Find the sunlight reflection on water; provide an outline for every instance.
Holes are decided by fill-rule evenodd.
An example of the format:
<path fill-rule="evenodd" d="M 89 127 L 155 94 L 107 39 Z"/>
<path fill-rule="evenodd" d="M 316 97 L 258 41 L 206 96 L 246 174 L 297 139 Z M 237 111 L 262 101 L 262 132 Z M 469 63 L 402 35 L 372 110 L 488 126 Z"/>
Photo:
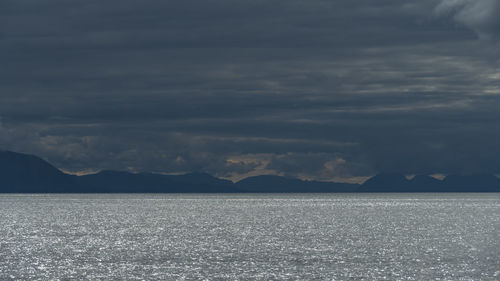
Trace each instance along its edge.
<path fill-rule="evenodd" d="M 198 194 L 184 195 L 120 194 L 82 195 L 0 195 L 0 279 L 106 279 L 286 279 L 402 279 L 497 280 L 500 266 L 500 243 L 498 236 L 500 225 L 500 194 L 286 194 L 216 195 Z"/>

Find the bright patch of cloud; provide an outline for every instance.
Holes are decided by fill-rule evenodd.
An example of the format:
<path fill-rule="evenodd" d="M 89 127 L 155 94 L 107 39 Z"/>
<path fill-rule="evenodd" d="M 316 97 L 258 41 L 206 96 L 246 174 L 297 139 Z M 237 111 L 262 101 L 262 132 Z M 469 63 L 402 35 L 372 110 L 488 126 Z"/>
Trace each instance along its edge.
<path fill-rule="evenodd" d="M 438 15 L 451 15 L 454 20 L 462 24 L 475 31 L 480 38 L 491 39 L 498 38 L 500 31 L 500 2 L 497 0 L 441 0 L 439 5 L 436 6 L 435 11 Z"/>

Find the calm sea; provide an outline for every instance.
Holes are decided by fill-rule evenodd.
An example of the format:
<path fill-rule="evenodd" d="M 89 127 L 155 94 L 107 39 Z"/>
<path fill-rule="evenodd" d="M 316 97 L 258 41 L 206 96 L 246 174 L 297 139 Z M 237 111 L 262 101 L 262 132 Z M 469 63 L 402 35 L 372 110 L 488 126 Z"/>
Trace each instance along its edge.
<path fill-rule="evenodd" d="M 500 280 L 500 194 L 350 194 L 228 195 L 130 195 L 0 195 L 0 280 L 202 280 L 381 280 Z"/>

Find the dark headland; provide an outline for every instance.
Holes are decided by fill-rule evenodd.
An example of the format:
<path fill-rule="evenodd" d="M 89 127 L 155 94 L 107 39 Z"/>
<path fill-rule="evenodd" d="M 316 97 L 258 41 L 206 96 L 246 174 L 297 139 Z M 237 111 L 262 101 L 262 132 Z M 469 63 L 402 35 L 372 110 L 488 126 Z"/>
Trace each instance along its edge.
<path fill-rule="evenodd" d="M 500 179 L 492 175 L 449 175 L 441 181 L 427 175 L 418 175 L 409 180 L 402 174 L 380 174 L 373 177 L 362 184 L 354 184 L 311 181 L 275 176 L 259 176 L 246 178 L 236 183 L 226 180 L 217 178 L 205 173 L 192 173 L 181 175 L 167 175 L 148 173 L 134 173 L 115 171 L 102 171 L 96 174 L 77 176 L 64 173 L 39 157 L 30 155 L 7 151 L 0 151 L 0 193 L 262 193 L 266 192 L 273 193 L 339 192 L 500 192 Z"/>

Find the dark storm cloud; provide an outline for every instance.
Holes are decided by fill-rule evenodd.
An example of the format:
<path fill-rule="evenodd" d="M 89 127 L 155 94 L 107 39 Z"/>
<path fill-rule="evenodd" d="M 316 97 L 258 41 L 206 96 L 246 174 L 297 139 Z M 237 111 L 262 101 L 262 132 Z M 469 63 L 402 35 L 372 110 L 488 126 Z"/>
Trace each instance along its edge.
<path fill-rule="evenodd" d="M 270 173 L 321 179 L 342 179 L 367 176 L 377 172 L 394 171 L 409 173 L 499 172 L 500 149 L 496 148 L 500 100 L 497 44 L 499 11 L 497 1 L 399 1 L 393 0 L 361 1 L 224 1 L 105 1 L 8 0 L 0 2 L 0 141 L 3 148 L 35 153 L 70 171 L 109 169 L 166 172 L 206 171 L 222 176 L 237 178 L 244 174 Z"/>

